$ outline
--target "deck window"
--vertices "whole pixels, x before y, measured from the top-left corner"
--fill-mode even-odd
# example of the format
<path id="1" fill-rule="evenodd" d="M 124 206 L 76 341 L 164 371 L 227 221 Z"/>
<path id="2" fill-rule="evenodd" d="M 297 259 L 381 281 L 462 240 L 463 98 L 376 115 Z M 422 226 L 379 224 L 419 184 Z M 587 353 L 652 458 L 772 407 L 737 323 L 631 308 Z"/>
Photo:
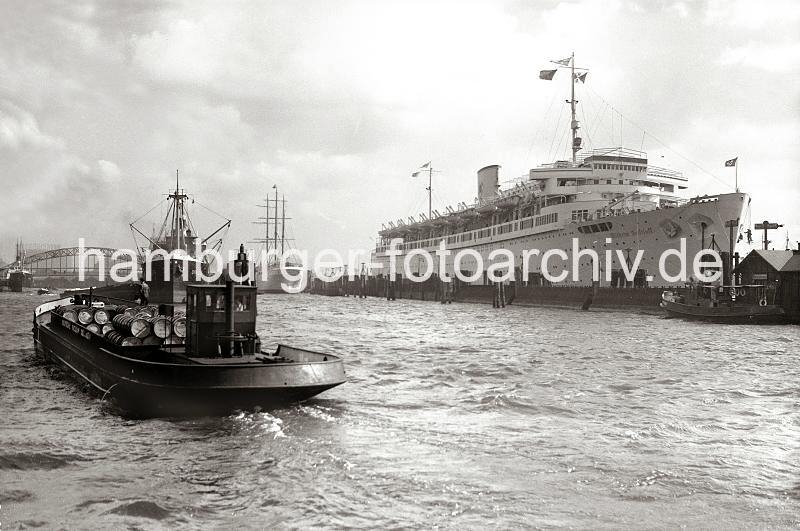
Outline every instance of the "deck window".
<path id="1" fill-rule="evenodd" d="M 248 311 L 250 307 L 250 295 L 237 295 L 235 299 L 235 311 Z"/>

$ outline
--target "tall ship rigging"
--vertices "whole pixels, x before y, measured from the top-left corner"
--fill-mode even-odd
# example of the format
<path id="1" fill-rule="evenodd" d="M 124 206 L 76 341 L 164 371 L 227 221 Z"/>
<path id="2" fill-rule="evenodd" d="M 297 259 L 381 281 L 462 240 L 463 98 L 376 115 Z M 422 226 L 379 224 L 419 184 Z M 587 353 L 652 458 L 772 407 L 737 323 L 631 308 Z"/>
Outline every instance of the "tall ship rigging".
<path id="1" fill-rule="evenodd" d="M 471 248 L 481 255 L 484 271 L 478 271 L 479 262 L 467 254 L 461 261 L 459 271 L 463 276 L 474 278 L 473 284 L 488 284 L 489 253 L 497 249 L 508 249 L 513 253 L 517 279 L 532 285 L 546 285 L 550 282 L 543 273 L 541 256 L 549 249 L 560 249 L 568 257 L 564 260 L 553 259 L 546 262 L 551 279 L 573 269 L 573 238 L 578 252 L 591 249 L 599 255 L 601 286 L 622 287 L 631 285 L 624 274 L 642 251 L 633 281 L 635 287 L 664 287 L 683 283 L 661 276 L 658 261 L 665 250 L 680 248 L 682 238 L 686 243 L 686 255 L 690 270 L 693 258 L 703 249 L 713 249 L 722 255 L 724 269 L 729 272 L 737 237 L 743 232 L 742 219 L 751 199 L 744 193 L 736 192 L 683 199 L 681 192 L 688 188 L 688 179 L 679 172 L 651 164 L 645 152 L 621 147 L 600 148 L 585 152 L 576 113 L 576 83 L 585 81 L 587 71 L 575 68 L 574 55 L 554 62 L 570 74 L 571 150 L 571 160 L 559 160 L 531 169 L 527 176 L 500 186 L 500 165 L 489 165 L 477 171 L 477 198 L 471 205 L 464 202 L 440 212 L 429 207 L 432 187 L 428 182 L 429 213 L 383 223 L 372 262 L 381 265 L 373 272 L 386 274 L 389 270 L 389 251 L 392 241 L 398 239 L 396 263 L 401 264 L 408 253 L 419 248 L 434 254 L 441 242 L 455 255 L 461 249 Z M 584 254 L 577 261 L 578 280 L 569 273 L 560 285 L 593 285 L 593 261 Z M 527 278 L 520 278 L 524 250 L 539 249 L 541 254 L 529 257 Z M 667 276 L 674 277 L 681 268 L 668 260 L 665 267 Z M 445 266 L 449 276 L 455 274 L 452 255 Z M 539 76 L 550 80 L 557 70 L 544 70 Z M 423 166 L 431 178 L 433 171 L 430 163 Z M 606 251 L 611 251 L 611 261 L 605 262 Z"/>
<path id="2" fill-rule="evenodd" d="M 263 204 L 257 205 L 264 209 L 264 215 L 252 223 L 264 226 L 264 236 L 251 241 L 262 245 L 262 254 L 263 260 L 258 259 L 255 271 L 257 290 L 257 294 L 270 293 L 298 293 L 306 287 L 306 271 L 292 253 L 294 239 L 287 236 L 286 223 L 286 201 L 285 196 L 279 198 L 277 185 L 273 185 L 274 197 L 266 196 Z M 284 275 L 281 269 L 281 259 L 286 256 L 284 268 L 288 275 Z M 262 274 L 266 266 L 266 277 Z"/>

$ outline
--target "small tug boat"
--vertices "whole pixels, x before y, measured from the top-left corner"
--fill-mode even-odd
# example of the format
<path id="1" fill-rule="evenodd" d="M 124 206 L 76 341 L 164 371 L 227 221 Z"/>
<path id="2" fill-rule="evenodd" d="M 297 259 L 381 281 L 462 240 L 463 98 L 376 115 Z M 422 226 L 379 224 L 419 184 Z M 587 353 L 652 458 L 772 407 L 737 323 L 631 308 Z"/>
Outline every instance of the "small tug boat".
<path id="1" fill-rule="evenodd" d="M 685 319 L 720 323 L 743 324 L 780 324 L 786 322 L 785 310 L 781 306 L 769 301 L 766 287 L 762 285 L 721 286 L 705 284 L 701 284 L 680 290 L 664 291 L 660 305 L 665 311 L 668 317 L 676 317 Z"/>
<path id="2" fill-rule="evenodd" d="M 47 359 L 61 365 L 104 397 L 109 398 L 126 414 L 139 417 L 209 415 L 256 408 L 267 408 L 307 399 L 346 381 L 342 360 L 337 356 L 281 345 L 272 353 L 262 352 L 260 339 L 256 332 L 257 304 L 256 287 L 247 280 L 239 282 L 228 279 L 222 284 L 188 283 L 177 277 L 164 278 L 163 272 L 153 279 L 153 300 L 138 302 L 93 294 L 79 293 L 40 305 L 34 312 L 33 334 L 36 350 Z M 163 239 L 150 241 L 159 248 L 190 250 L 185 244 L 190 234 L 183 203 L 188 196 L 177 188 L 170 196 L 174 203 L 172 226 Z M 235 278 L 246 279 L 249 266 L 242 244 L 235 266 Z M 196 258 L 179 254 L 181 263 L 204 267 Z"/>

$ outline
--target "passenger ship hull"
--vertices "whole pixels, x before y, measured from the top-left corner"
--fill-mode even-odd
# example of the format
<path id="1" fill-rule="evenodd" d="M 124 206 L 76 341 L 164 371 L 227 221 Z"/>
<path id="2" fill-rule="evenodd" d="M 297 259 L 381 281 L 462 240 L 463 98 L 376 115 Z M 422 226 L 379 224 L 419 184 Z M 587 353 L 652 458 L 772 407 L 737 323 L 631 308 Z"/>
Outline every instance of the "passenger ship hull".
<path id="1" fill-rule="evenodd" d="M 498 249 L 508 249 L 513 253 L 518 275 L 522 268 L 523 252 L 538 248 L 540 254 L 529 258 L 528 278 L 514 278 L 534 284 L 541 284 L 541 257 L 549 249 L 560 249 L 567 254 L 566 260 L 553 256 L 548 263 L 550 277 L 558 277 L 565 269 L 570 272 L 560 285 L 593 285 L 593 260 L 584 253 L 580 256 L 577 280 L 573 279 L 571 265 L 573 261 L 573 239 L 577 239 L 578 251 L 593 249 L 599 255 L 601 286 L 609 286 L 607 270 L 617 271 L 634 263 L 638 250 L 644 251 L 638 269 L 649 287 L 666 287 L 684 284 L 661 277 L 658 260 L 666 250 L 681 250 L 681 238 L 686 242 L 686 277 L 694 276 L 692 264 L 695 257 L 701 250 L 711 248 L 725 252 L 733 248 L 730 240 L 731 228 L 725 224 L 733 225 L 733 239 L 739 234 L 738 226 L 750 198 L 743 192 L 696 198 L 683 206 L 656 209 L 569 223 L 558 228 L 532 227 L 525 221 L 533 218 L 513 220 L 484 229 L 471 231 L 471 241 L 461 242 L 469 233 L 458 233 L 396 246 L 402 251 L 396 258 L 396 271 L 401 273 L 406 255 L 416 249 L 423 249 L 433 254 L 443 239 L 451 254 L 446 260 L 446 270 L 451 277 L 454 273 L 454 256 L 462 249 L 471 248 L 479 253 L 483 262 L 483 274 L 471 284 L 487 284 L 486 270 L 491 263 L 488 255 Z M 382 246 L 373 253 L 373 274 L 389 274 L 388 246 Z M 463 274 L 477 272 L 476 259 L 466 254 L 459 267 Z M 668 257 L 665 263 L 666 275 L 678 275 L 681 268 L 678 258 Z M 411 271 L 425 270 L 421 256 L 411 259 Z M 606 264 L 606 251 L 611 251 L 611 260 Z M 616 250 L 620 250 L 625 258 L 621 262 Z M 437 261 L 434 271 L 440 269 Z"/>

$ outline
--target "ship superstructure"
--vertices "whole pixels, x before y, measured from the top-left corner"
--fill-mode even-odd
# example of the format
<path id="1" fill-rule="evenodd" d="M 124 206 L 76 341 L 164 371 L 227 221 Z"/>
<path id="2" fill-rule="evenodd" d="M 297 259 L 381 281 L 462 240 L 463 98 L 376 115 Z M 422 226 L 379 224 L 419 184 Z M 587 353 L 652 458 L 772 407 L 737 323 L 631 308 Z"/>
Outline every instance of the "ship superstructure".
<path id="1" fill-rule="evenodd" d="M 683 199 L 681 192 L 688 188 L 688 180 L 679 172 L 649 164 L 646 153 L 621 147 L 595 149 L 580 157 L 582 139 L 578 136 L 580 125 L 575 118 L 575 72 L 573 55 L 570 59 L 572 83 L 570 105 L 572 112 L 572 160 L 561 160 L 534 168 L 525 177 L 500 185 L 500 165 L 489 165 L 477 171 L 477 199 L 471 204 L 461 203 L 456 207 L 389 222 L 383 225 L 372 260 L 382 266 L 376 273 L 388 273 L 388 250 L 393 239 L 400 239 L 398 265 L 411 250 L 422 249 L 434 253 L 442 241 L 454 253 L 461 249 L 472 248 L 482 257 L 484 271 L 477 271 L 478 261 L 467 255 L 459 264 L 463 276 L 476 276 L 475 285 L 488 283 L 486 269 L 490 263 L 489 254 L 496 249 L 508 249 L 514 254 L 515 279 L 534 285 L 549 284 L 541 269 L 541 254 L 550 249 L 561 249 L 567 254 L 567 260 L 550 260 L 547 265 L 552 277 L 571 267 L 574 253 L 593 248 L 601 258 L 601 285 L 630 285 L 623 276 L 623 267 L 629 269 L 640 249 L 643 253 L 633 284 L 639 286 L 669 286 L 677 283 L 661 276 L 658 265 L 661 254 L 668 249 L 679 249 L 684 238 L 690 271 L 693 257 L 704 248 L 721 252 L 727 268 L 740 230 L 743 211 L 749 204 L 749 196 L 740 192 Z M 593 283 L 593 264 L 584 254 L 577 260 L 579 277 L 576 281 L 570 273 L 561 283 L 567 285 L 588 285 Z M 538 248 L 540 255 L 529 257 L 527 278 L 521 278 L 523 251 Z M 675 262 L 666 261 L 666 274 L 675 275 L 680 266 Z M 454 274 L 452 256 L 446 267 L 449 274 Z M 612 251 L 610 263 L 603 260 L 606 251 Z"/>

